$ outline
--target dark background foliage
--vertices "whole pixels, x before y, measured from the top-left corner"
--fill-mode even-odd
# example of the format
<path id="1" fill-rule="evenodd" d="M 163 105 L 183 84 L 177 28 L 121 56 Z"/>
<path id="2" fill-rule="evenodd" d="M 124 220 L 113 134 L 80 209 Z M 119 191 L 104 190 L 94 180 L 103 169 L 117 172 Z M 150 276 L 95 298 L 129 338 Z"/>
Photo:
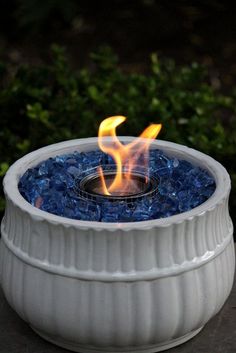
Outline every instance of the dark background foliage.
<path id="1" fill-rule="evenodd" d="M 228 6 L 219 1 L 175 2 L 144 0 L 130 1 L 116 0 L 112 1 L 40 0 L 3 1 L 0 17 L 0 174 L 2 178 L 10 163 L 19 157 L 38 147 L 59 141 L 79 137 L 96 136 L 99 122 L 107 116 L 119 114 L 127 115 L 128 120 L 118 132 L 129 135 L 137 135 L 151 122 L 163 122 L 163 128 L 160 137 L 190 146 L 209 154 L 224 164 L 231 174 L 233 188 L 230 205 L 232 215 L 235 222 L 236 206 L 236 173 L 235 150 L 236 138 L 235 87 L 236 65 L 234 60 L 236 52 L 236 13 L 233 5 Z M 1 197 L 1 211 L 5 207 Z"/>

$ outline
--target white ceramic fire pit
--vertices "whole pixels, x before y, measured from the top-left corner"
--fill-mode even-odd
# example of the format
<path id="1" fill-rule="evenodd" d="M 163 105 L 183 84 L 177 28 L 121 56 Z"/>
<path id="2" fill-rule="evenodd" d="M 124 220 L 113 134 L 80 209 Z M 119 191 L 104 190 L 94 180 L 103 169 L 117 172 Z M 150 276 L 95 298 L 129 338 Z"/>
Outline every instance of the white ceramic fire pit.
<path id="1" fill-rule="evenodd" d="M 50 157 L 71 152 L 93 150 L 98 147 L 96 137 L 65 142 L 49 146 L 31 153 L 16 162 L 9 170 L 4 180 L 4 186 L 7 202 L 5 215 L 2 224 L 2 232 L 0 262 L 1 283 L 7 300 L 19 315 L 42 337 L 60 346 L 79 352 L 158 352 L 182 343 L 193 337 L 201 330 L 208 320 L 220 310 L 230 292 L 233 281 L 234 269 L 233 227 L 228 210 L 228 199 L 230 188 L 230 180 L 225 168 L 208 156 L 192 149 L 165 141 L 154 141 L 151 148 L 160 148 L 168 155 L 174 155 L 206 169 L 216 180 L 216 189 L 213 195 L 204 203 L 190 211 L 163 219 L 130 223 L 110 223 L 81 221 L 60 217 L 40 210 L 30 205 L 20 194 L 17 187 L 19 179 L 27 169 Z M 123 142 L 130 142 L 133 138 L 121 137 Z"/>

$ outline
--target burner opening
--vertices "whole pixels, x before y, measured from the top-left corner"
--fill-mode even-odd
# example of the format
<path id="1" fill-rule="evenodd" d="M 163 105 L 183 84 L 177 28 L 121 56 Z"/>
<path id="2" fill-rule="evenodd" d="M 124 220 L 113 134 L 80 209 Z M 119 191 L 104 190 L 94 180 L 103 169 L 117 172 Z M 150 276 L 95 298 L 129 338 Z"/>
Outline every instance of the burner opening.
<path id="1" fill-rule="evenodd" d="M 157 188 L 157 180 L 152 177 L 148 178 L 143 174 L 135 173 L 131 174 L 130 187 L 125 190 L 117 190 L 110 195 L 105 195 L 102 188 L 101 181 L 100 177 L 98 173 L 94 173 L 89 175 L 88 175 L 82 179 L 79 186 L 80 194 L 82 193 L 82 196 L 89 196 L 89 198 L 93 198 L 100 197 L 105 198 L 111 200 L 130 200 L 139 198 L 154 192 Z M 104 177 L 105 181 L 108 186 L 113 182 L 115 175 L 115 171 L 104 171 Z"/>

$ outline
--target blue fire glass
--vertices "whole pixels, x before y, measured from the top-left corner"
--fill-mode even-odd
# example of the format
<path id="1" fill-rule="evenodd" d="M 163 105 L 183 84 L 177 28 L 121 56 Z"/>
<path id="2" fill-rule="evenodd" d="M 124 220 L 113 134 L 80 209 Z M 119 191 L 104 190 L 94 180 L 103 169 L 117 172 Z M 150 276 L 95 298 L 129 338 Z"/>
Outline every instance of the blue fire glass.
<path id="1" fill-rule="evenodd" d="M 20 179 L 18 187 L 21 194 L 28 202 L 44 211 L 61 216 L 80 220 L 106 222 L 135 222 L 168 217 L 179 213 L 188 211 L 206 201 L 214 192 L 216 187 L 214 178 L 205 170 L 192 164 L 188 161 L 165 155 L 163 151 L 156 149 L 152 149 L 149 154 L 148 165 L 148 174 L 154 176 L 158 181 L 158 192 L 151 196 L 143 196 L 143 198 L 134 199 L 128 202 L 123 199 L 114 201 L 102 198 L 97 200 L 87 199 L 79 194 L 77 189 L 80 181 L 85 175 L 89 175 L 92 171 L 96 170 L 98 166 L 105 165 L 107 170 L 114 170 L 114 160 L 109 156 L 98 150 L 86 152 L 79 152 L 75 151 L 69 154 L 57 156 L 43 161 L 33 168 L 28 169 Z M 137 161 L 142 167 L 144 161 L 142 158 Z"/>

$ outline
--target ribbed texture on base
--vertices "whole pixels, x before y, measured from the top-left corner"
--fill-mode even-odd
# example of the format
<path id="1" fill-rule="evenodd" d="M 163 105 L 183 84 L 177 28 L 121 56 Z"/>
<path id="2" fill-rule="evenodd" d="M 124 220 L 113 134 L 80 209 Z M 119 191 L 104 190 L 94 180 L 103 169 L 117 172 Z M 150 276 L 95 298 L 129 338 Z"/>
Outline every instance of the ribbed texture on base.
<path id="1" fill-rule="evenodd" d="M 1 252 L 3 264 L 2 271 L 2 281 L 5 294 L 9 302 L 22 318 L 30 323 L 33 327 L 54 337 L 61 336 L 65 341 L 77 343 L 86 347 L 96 346 L 109 351 L 123 348 L 148 346 L 175 339 L 201 327 L 214 315 L 218 312 L 224 303 L 232 287 L 234 268 L 234 248 L 232 240 L 222 253 L 213 260 L 195 270 L 186 272 L 174 277 L 168 277 L 150 281 L 126 282 L 107 282 L 85 281 L 51 274 L 29 265 L 19 260 L 2 242 Z"/>
<path id="2" fill-rule="evenodd" d="M 201 263 L 202 261 L 206 261 L 217 253 L 232 234 L 232 224 L 228 211 L 228 200 L 224 200 L 213 209 L 190 219 L 163 227 L 154 227 L 146 229 L 123 231 L 122 227 L 112 231 L 108 229 L 81 229 L 74 226 L 67 227 L 59 223 L 50 223 L 46 221 L 37 221 L 27 213 L 15 207 L 11 201 L 7 202 L 6 214 L 2 223 L 2 233 L 6 242 L 16 254 L 31 264 L 56 273 L 65 274 L 81 278 L 95 278 L 107 280 L 114 280 L 114 275 L 119 278 L 146 277 L 150 276 L 153 278 L 165 275 L 171 272 L 180 272 Z"/>
<path id="3" fill-rule="evenodd" d="M 8 202 L 5 217 L 2 224 L 1 261 L 1 278 L 4 291 L 9 302 L 19 315 L 36 329 L 54 337 L 60 337 L 66 341 L 86 347 L 97 347 L 106 351 L 127 350 L 132 347 L 152 346 L 175 339 L 201 327 L 214 315 L 219 311 L 229 294 L 233 282 L 234 268 L 234 250 L 232 236 L 232 224 L 228 214 L 227 199 L 212 210 L 191 219 L 164 227 L 155 227 L 145 230 L 125 231 L 119 230 L 111 232 L 107 230 L 78 229 L 44 221 L 36 221 Z"/>

